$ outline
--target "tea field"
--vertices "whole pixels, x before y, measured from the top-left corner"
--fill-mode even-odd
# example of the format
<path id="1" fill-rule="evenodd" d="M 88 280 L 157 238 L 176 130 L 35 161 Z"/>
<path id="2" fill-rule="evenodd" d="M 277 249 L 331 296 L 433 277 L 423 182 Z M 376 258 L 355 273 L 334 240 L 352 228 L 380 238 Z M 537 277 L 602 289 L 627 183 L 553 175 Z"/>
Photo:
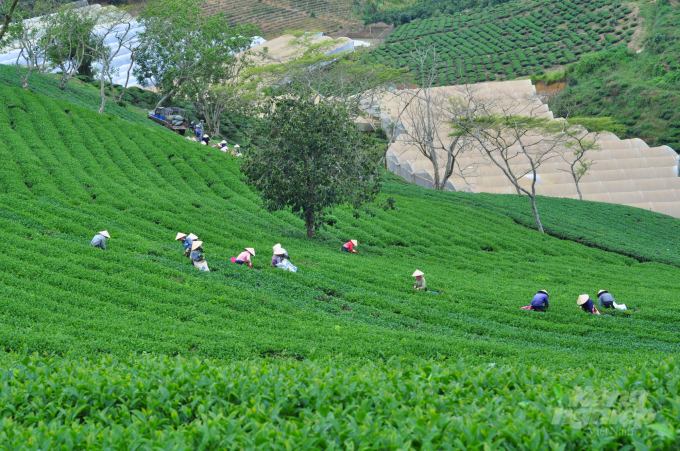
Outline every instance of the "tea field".
<path id="1" fill-rule="evenodd" d="M 0 253 L 1 449 L 299 449 L 461 449 L 617 449 L 629 445 L 641 449 L 669 449 L 679 444 L 677 408 L 680 301 L 677 296 L 680 220 L 622 206 L 540 198 L 539 204 L 548 235 L 530 228 L 528 201 L 518 197 L 433 192 L 387 177 L 380 199 L 357 219 L 350 208 L 335 209 L 332 223 L 313 240 L 306 239 L 303 222 L 288 212 L 266 213 L 257 194 L 242 183 L 236 157 L 193 143 L 152 124 L 93 111 L 86 95 L 74 103 L 0 84 Z M 646 393 L 642 404 L 627 401 L 643 418 L 621 434 L 605 428 L 625 421 L 594 419 L 583 426 L 565 412 L 617 392 L 614 408 L 621 412 L 620 400 L 637 389 Z M 590 316 L 577 310 L 576 296 L 607 288 L 629 311 Z M 211 273 L 200 272 L 191 265 L 174 238 L 177 231 L 196 233 L 203 241 Z M 300 270 L 295 274 L 269 267 L 271 247 L 280 241 Z M 551 307 L 546 314 L 521 310 L 539 288 L 551 292 Z M 232 264 L 229 260 L 247 246 L 257 249 L 253 269 Z M 413 291 L 411 274 L 416 268 L 425 272 L 429 288 L 439 294 Z M 112 236 L 105 251 L 88 246 L 93 234 L 106 228 Z M 340 244 L 357 238 L 359 254 L 340 253 Z M 395 199 L 396 210 L 382 208 L 388 197 Z"/>
<path id="2" fill-rule="evenodd" d="M 410 20 L 411 14 L 405 13 L 399 17 L 403 24 L 395 29 L 385 44 L 369 54 L 371 60 L 396 67 L 407 67 L 414 72 L 416 64 L 410 55 L 414 50 L 434 47 L 438 55 L 436 62 L 429 58 L 426 63 L 430 69 L 435 65 L 440 78 L 434 85 L 447 85 L 511 79 L 576 61 L 581 54 L 598 51 L 618 42 L 630 42 L 638 24 L 634 18 L 633 4 L 615 5 L 615 0 L 576 0 L 572 1 L 533 0 L 525 2 L 513 1 L 486 7 L 440 14 L 429 17 Z"/>

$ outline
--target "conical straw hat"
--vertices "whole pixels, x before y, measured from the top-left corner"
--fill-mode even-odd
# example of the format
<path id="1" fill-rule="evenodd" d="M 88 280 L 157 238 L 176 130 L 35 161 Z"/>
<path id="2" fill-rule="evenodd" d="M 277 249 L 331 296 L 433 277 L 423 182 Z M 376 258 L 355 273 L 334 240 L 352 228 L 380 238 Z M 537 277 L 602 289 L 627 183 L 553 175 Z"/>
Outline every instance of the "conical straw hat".
<path id="1" fill-rule="evenodd" d="M 278 243 L 273 246 L 273 250 L 275 251 L 281 248 L 281 244 L 279 243 Z"/>
<path id="2" fill-rule="evenodd" d="M 247 251 L 254 256 L 255 256 L 255 252 L 254 248 L 245 248 L 246 252 Z"/>
<path id="3" fill-rule="evenodd" d="M 187 236 L 193 241 L 193 240 L 197 240 L 198 238 L 195 234 L 191 233 Z"/>
<path id="4" fill-rule="evenodd" d="M 589 295 L 587 294 L 583 294 L 579 296 L 577 301 L 577 305 L 580 305 L 578 306 L 585 304 L 589 299 Z"/>
<path id="5" fill-rule="evenodd" d="M 226 140 L 222 140 L 221 143 L 222 144 L 227 144 L 227 141 Z"/>
<path id="6" fill-rule="evenodd" d="M 197 240 L 193 242 L 192 246 L 192 250 L 196 250 L 200 247 L 202 246 L 203 242 Z"/>
<path id="7" fill-rule="evenodd" d="M 178 232 L 176 236 L 175 240 L 180 240 L 181 238 L 185 238 L 186 236 L 186 234 L 179 232 Z"/>
<path id="8" fill-rule="evenodd" d="M 209 135 L 208 134 L 204 134 L 203 137 L 204 138 L 209 138 Z"/>
<path id="9" fill-rule="evenodd" d="M 357 247 L 358 243 L 357 240 L 351 240 L 351 241 L 355 247 L 356 245 Z"/>
<path id="10" fill-rule="evenodd" d="M 103 231 L 98 232 L 98 234 L 105 236 L 107 238 L 111 238 L 108 232 L 108 231 L 105 230 Z"/>
<path id="11" fill-rule="evenodd" d="M 415 270 L 415 271 L 412 276 L 413 277 L 421 276 L 425 274 L 423 272 L 419 270 Z"/>
<path id="12" fill-rule="evenodd" d="M 608 293 L 608 291 L 606 290 L 600 290 L 597 295 L 598 297 L 603 293 Z"/>
<path id="13" fill-rule="evenodd" d="M 285 253 L 285 249 L 281 248 L 278 248 L 274 250 L 274 254 L 277 255 L 284 255 Z"/>
<path id="14" fill-rule="evenodd" d="M 547 291 L 545 290 L 540 290 L 536 293 L 543 293 L 547 295 L 549 295 Z"/>

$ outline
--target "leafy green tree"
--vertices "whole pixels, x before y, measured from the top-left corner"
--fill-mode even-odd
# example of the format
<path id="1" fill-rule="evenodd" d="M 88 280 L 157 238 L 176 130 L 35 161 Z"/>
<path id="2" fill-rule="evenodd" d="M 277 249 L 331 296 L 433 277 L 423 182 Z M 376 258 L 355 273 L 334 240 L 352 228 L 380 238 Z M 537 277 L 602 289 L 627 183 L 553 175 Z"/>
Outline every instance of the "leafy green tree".
<path id="1" fill-rule="evenodd" d="M 333 206 L 349 203 L 357 208 L 365 202 L 372 201 L 380 188 L 380 180 L 376 165 L 381 156 L 372 146 L 366 136 L 361 134 L 350 117 L 346 105 L 336 102 L 316 102 L 308 99 L 283 99 L 267 105 L 267 113 L 256 130 L 257 141 L 255 147 L 247 151 L 242 167 L 247 183 L 258 188 L 269 211 L 281 210 L 289 207 L 305 221 L 308 237 L 312 238 L 314 233 L 323 223 L 325 216 Z"/>
<path id="2" fill-rule="evenodd" d="M 210 78 L 210 74 L 217 70 L 227 67 L 232 61 L 235 54 L 247 49 L 258 29 L 252 24 L 240 24 L 232 28 L 222 13 L 210 17 L 203 12 L 203 0 L 158 0 L 149 4 L 140 14 L 139 19 L 146 30 L 138 36 L 141 44 L 137 58 L 134 73 L 138 80 L 147 85 L 154 85 L 161 94 L 157 107 L 162 105 L 168 98 L 181 92 L 182 88 L 200 79 Z"/>

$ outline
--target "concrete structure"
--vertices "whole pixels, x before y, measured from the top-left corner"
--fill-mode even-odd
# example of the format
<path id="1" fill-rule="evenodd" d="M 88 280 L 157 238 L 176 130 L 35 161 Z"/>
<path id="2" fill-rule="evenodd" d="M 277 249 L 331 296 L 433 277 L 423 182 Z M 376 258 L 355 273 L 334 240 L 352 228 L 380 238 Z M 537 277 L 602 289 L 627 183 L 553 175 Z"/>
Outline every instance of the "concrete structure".
<path id="1" fill-rule="evenodd" d="M 641 138 L 621 140 L 610 132 L 599 136 L 598 144 L 601 149 L 588 152 L 587 158 L 596 162 L 580 181 L 579 186 L 584 200 L 621 204 L 647 209 L 680 218 L 680 179 L 678 175 L 678 154 L 668 146 L 650 148 Z M 477 149 L 464 153 L 458 164 L 467 171 L 466 177 L 454 176 L 449 179 L 445 189 L 504 194 L 517 194 L 516 190 L 499 168 L 481 156 Z M 553 119 L 553 115 L 535 94 L 535 89 L 529 80 L 472 85 L 476 98 L 491 99 L 499 105 L 515 101 L 528 115 Z M 401 133 L 387 151 L 387 165 L 392 172 L 423 187 L 432 188 L 434 184 L 432 163 Z M 554 197 L 579 198 L 571 173 L 564 172 L 569 166 L 556 151 L 537 171 L 536 194 Z M 394 119 L 409 96 L 402 93 L 383 100 L 379 106 L 372 106 L 366 109 L 374 119 L 380 119 L 384 126 Z M 454 99 L 460 87 L 431 88 Z M 517 170 L 528 169 L 528 160 L 519 156 L 511 162 Z M 403 114 L 398 129 L 412 127 Z M 528 174 L 519 184 L 523 186 L 530 186 L 532 179 Z"/>

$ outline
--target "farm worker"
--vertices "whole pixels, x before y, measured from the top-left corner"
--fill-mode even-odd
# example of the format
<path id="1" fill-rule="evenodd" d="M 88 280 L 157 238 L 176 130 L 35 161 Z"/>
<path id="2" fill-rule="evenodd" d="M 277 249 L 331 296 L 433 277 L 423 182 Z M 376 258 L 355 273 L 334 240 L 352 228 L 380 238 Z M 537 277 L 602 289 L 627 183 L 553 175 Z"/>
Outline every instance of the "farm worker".
<path id="1" fill-rule="evenodd" d="M 222 140 L 220 144 L 220 150 L 226 152 L 228 151 L 227 142 L 226 140 Z"/>
<path id="2" fill-rule="evenodd" d="M 587 312 L 599 315 L 599 311 L 595 308 L 592 300 L 590 299 L 588 294 L 583 294 L 578 297 L 577 301 L 577 305 L 583 310 Z"/>
<path id="3" fill-rule="evenodd" d="M 201 137 L 204 133 L 204 120 L 200 120 L 200 121 L 195 127 L 195 131 L 196 137 L 197 139 L 201 139 Z"/>
<path id="4" fill-rule="evenodd" d="M 98 234 L 94 236 L 90 244 L 90 246 L 103 249 L 104 250 L 106 250 L 106 239 L 110 237 L 109 233 L 106 230 L 98 232 Z"/>
<path id="5" fill-rule="evenodd" d="M 278 243 L 273 246 L 273 254 L 270 267 L 276 267 L 277 264 L 281 262 L 282 259 L 288 259 L 289 257 L 288 253 L 287 252 L 284 248 L 282 248 L 280 243 Z"/>
<path id="6" fill-rule="evenodd" d="M 531 310 L 540 311 L 545 311 L 545 308 L 549 307 L 549 295 L 546 290 L 539 290 L 532 300 L 531 303 Z"/>
<path id="7" fill-rule="evenodd" d="M 615 301 L 612 295 L 606 290 L 600 290 L 597 295 L 599 300 L 599 306 L 605 308 L 614 308 L 614 303 Z"/>
<path id="8" fill-rule="evenodd" d="M 191 247 L 191 253 L 190 255 L 193 265 L 198 268 L 205 271 L 209 271 L 204 255 L 202 254 L 203 250 L 202 247 L 203 241 L 195 240 Z"/>
<path id="9" fill-rule="evenodd" d="M 231 154 L 236 156 L 241 157 L 242 155 L 239 149 L 240 149 L 240 146 L 237 144 L 235 144 L 233 149 L 231 153 Z"/>
<path id="10" fill-rule="evenodd" d="M 233 262 L 241 265 L 245 263 L 248 263 L 250 268 L 252 268 L 251 255 L 254 257 L 255 255 L 255 250 L 252 248 L 245 248 L 245 250 L 236 257 L 232 257 L 231 260 Z"/>
<path id="11" fill-rule="evenodd" d="M 205 142 L 207 146 L 208 145 L 210 144 L 210 138 L 208 134 L 204 134 L 203 137 L 202 142 Z"/>
<path id="12" fill-rule="evenodd" d="M 416 290 L 423 291 L 427 291 L 426 281 L 424 277 L 423 278 L 424 273 L 420 270 L 416 270 L 412 275 L 412 277 L 416 277 L 414 288 Z"/>
<path id="13" fill-rule="evenodd" d="M 184 255 L 186 255 L 191 251 L 191 247 L 195 238 L 197 238 L 195 235 L 191 234 L 187 235 L 182 233 L 177 233 L 176 238 L 176 240 L 178 240 L 182 242 L 183 247 L 184 251 Z"/>
<path id="14" fill-rule="evenodd" d="M 345 252 L 356 253 L 358 252 L 354 250 L 354 246 L 357 246 L 358 244 L 357 240 L 350 240 L 342 246 L 341 250 Z"/>

